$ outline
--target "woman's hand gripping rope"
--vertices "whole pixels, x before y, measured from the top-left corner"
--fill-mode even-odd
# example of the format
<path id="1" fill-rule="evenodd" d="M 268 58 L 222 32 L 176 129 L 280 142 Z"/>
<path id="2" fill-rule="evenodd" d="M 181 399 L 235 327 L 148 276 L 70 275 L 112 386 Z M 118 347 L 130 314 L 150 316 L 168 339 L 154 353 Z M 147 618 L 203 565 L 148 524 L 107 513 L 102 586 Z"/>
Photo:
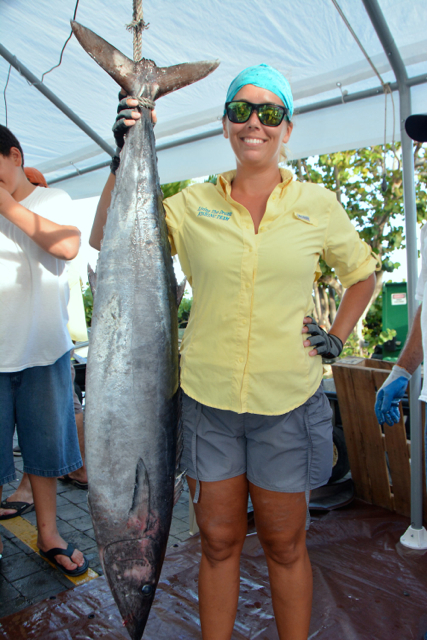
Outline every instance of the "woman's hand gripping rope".
<path id="1" fill-rule="evenodd" d="M 112 129 L 116 144 L 116 152 L 110 165 L 110 172 L 115 175 L 120 163 L 120 152 L 124 145 L 126 135 L 131 127 L 135 125 L 136 121 L 140 119 L 141 115 L 139 111 L 134 109 L 138 108 L 139 103 L 137 99 L 132 97 L 124 96 L 122 92 L 119 92 L 119 103 L 117 109 L 118 114 Z M 156 124 L 157 120 L 156 112 L 153 108 L 152 113 L 152 118 L 153 126 Z"/>

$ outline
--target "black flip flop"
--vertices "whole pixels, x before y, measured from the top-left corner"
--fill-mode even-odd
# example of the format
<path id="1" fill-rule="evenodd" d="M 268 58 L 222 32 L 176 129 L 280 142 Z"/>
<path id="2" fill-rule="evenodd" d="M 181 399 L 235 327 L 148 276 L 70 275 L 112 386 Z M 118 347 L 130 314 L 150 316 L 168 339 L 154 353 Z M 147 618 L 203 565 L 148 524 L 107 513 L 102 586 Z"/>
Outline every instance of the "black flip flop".
<path id="1" fill-rule="evenodd" d="M 39 552 L 42 557 L 50 562 L 63 573 L 68 576 L 73 577 L 81 575 L 87 571 L 89 566 L 89 561 L 84 555 L 84 564 L 80 567 L 73 570 L 68 570 L 54 558 L 57 555 L 64 555 L 70 558 L 75 550 L 75 547 L 69 543 L 66 549 L 57 548 L 53 548 L 46 552 L 44 552 L 39 548 Z"/>
<path id="2" fill-rule="evenodd" d="M 0 520 L 6 520 L 21 516 L 34 510 L 34 504 L 29 503 L 25 502 L 15 501 L 8 501 L 6 499 L 1 502 L 0 507 L 3 509 L 13 509 L 17 511 L 14 514 L 0 515 Z"/>

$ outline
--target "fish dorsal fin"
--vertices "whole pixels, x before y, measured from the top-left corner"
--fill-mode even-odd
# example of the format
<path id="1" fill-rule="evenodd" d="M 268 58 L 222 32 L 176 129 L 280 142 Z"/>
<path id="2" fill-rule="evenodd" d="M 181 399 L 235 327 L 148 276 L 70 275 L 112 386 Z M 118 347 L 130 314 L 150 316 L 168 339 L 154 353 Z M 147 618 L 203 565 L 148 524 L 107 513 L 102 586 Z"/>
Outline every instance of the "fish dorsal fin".
<path id="1" fill-rule="evenodd" d="M 193 63 L 185 63 L 167 67 L 157 67 L 153 61 L 144 59 L 135 63 L 105 40 L 89 29 L 75 21 L 71 21 L 71 28 L 78 41 L 85 50 L 124 90 L 129 95 L 138 96 L 143 95 L 154 100 L 173 91 L 193 83 L 205 77 L 219 65 L 219 61 L 204 61 Z M 148 90 L 144 89 L 144 85 L 148 85 Z"/>
<path id="2" fill-rule="evenodd" d="M 138 520 L 141 528 L 147 528 L 149 523 L 150 505 L 150 486 L 148 473 L 146 467 L 142 458 L 139 458 L 136 468 L 135 475 L 135 484 L 132 505 L 129 512 L 129 520 Z"/>

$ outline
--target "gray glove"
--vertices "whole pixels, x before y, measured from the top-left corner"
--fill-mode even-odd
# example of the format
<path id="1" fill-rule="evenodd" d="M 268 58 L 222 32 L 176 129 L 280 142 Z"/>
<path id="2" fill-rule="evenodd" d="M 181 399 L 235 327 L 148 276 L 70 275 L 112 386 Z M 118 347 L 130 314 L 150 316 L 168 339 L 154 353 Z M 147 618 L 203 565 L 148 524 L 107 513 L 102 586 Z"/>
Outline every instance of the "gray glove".
<path id="1" fill-rule="evenodd" d="M 119 103 L 117 109 L 118 114 L 116 118 L 115 122 L 112 128 L 117 147 L 120 151 L 124 145 L 125 136 L 128 132 L 130 128 L 124 121 L 126 119 L 132 119 L 132 113 L 138 109 L 135 107 L 129 107 L 127 104 L 127 99 L 132 96 L 127 96 L 123 97 L 123 94 L 119 93 Z"/>
<path id="2" fill-rule="evenodd" d="M 312 322 L 304 325 L 308 328 L 308 333 L 312 335 L 308 339 L 312 347 L 316 348 L 318 354 L 325 358 L 330 359 L 338 357 L 343 349 L 343 343 L 338 337 L 332 334 L 329 334 L 320 327 L 314 319 L 310 318 Z"/>
<path id="3" fill-rule="evenodd" d="M 116 152 L 111 161 L 110 168 L 111 173 L 115 175 L 120 163 L 120 152 L 124 145 L 125 136 L 129 130 L 131 128 L 125 124 L 124 119 L 132 119 L 132 113 L 136 108 L 128 107 L 127 102 L 128 96 L 123 97 L 123 95 L 120 91 L 118 95 L 119 99 L 119 103 L 117 109 L 118 114 L 112 128 L 117 147 Z"/>

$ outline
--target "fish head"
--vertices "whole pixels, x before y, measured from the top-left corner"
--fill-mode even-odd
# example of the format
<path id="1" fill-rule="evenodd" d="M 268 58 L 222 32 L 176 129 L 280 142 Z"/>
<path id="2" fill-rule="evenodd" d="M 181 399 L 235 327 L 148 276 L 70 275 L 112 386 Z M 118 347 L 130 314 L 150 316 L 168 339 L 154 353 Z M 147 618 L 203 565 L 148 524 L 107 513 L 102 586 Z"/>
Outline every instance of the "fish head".
<path id="1" fill-rule="evenodd" d="M 132 640 L 140 640 L 144 631 L 156 590 L 164 554 L 158 541 L 154 536 L 144 536 L 138 539 L 124 540 L 111 543 L 103 549 L 103 565 L 106 577 L 114 598 L 122 616 L 124 624 Z"/>

